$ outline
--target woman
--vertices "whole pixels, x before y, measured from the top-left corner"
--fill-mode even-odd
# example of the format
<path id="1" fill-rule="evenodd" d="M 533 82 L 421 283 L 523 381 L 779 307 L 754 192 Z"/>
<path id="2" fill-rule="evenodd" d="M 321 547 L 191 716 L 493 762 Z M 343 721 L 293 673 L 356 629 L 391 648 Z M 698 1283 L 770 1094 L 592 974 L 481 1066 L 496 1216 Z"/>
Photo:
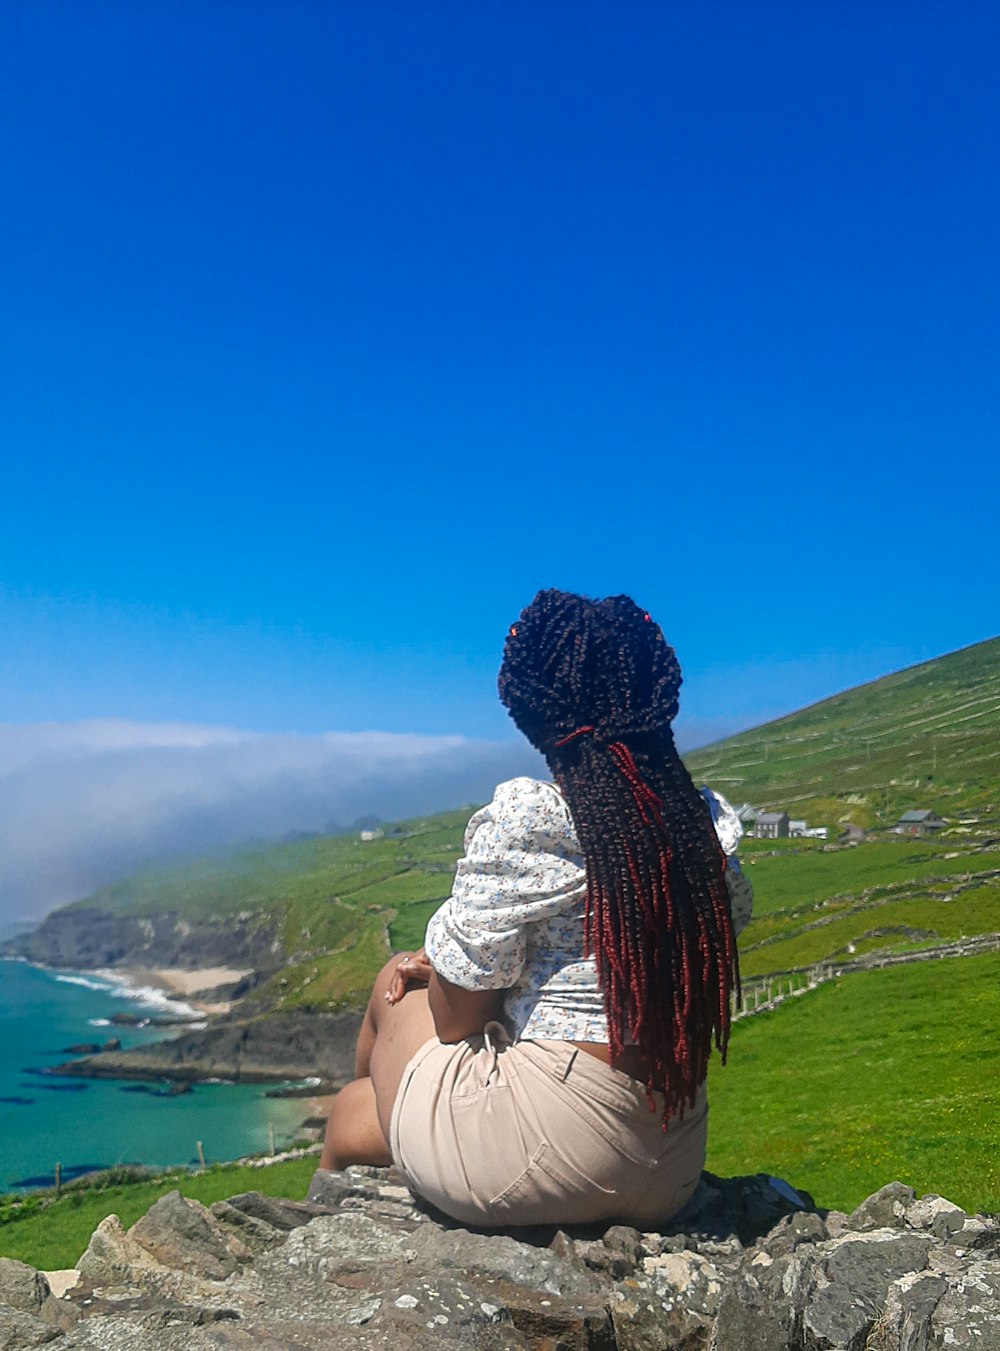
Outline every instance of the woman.
<path id="1" fill-rule="evenodd" d="M 731 890 L 748 911 L 749 890 L 723 852 L 712 818 L 731 853 L 740 830 L 731 810 L 719 797 L 698 794 L 677 754 L 670 729 L 681 679 L 677 659 L 655 623 L 627 597 L 591 600 L 551 590 L 540 592 L 508 633 L 498 684 L 500 695 L 516 724 L 547 760 L 554 783 L 519 778 L 498 787 L 492 803 L 471 817 L 452 895 L 431 919 L 422 953 L 389 961 L 376 982 L 359 1039 L 355 1080 L 338 1095 L 330 1118 L 322 1166 L 395 1162 L 414 1190 L 459 1221 L 483 1226 L 616 1220 L 647 1226 L 663 1222 L 684 1205 L 696 1186 L 704 1162 L 707 1110 L 703 1085 L 713 1042 L 725 1059 L 732 992 L 739 988 Z"/>

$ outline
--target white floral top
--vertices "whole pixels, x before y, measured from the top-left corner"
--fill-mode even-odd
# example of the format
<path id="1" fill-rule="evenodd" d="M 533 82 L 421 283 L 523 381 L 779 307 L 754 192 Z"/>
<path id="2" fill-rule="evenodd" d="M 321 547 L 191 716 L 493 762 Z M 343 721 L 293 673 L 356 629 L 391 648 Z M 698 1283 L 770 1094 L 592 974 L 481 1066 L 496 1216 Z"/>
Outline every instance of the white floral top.
<path id="1" fill-rule="evenodd" d="M 452 895 L 430 919 L 424 944 L 432 966 L 446 980 L 468 990 L 506 989 L 504 1018 L 514 1038 L 608 1042 L 607 1025 L 594 960 L 582 957 L 586 889 L 584 864 L 568 808 L 555 784 L 522 777 L 498 785 L 492 802 L 471 816 L 464 836 L 465 855 L 458 864 Z M 727 876 L 737 933 L 749 919 L 753 890 L 735 862 L 734 851 L 742 829 L 731 807 L 720 797 L 704 789 L 720 839 L 731 861 Z"/>

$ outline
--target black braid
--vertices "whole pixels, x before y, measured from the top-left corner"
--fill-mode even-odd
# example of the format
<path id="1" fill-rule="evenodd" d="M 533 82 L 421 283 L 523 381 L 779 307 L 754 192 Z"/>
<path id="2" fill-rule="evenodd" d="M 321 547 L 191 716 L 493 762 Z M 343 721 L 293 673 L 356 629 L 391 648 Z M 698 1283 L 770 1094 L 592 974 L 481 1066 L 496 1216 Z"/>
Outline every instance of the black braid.
<path id="1" fill-rule="evenodd" d="M 731 992 L 739 989 L 738 964 L 725 879 L 725 861 L 706 806 L 677 754 L 670 725 L 677 711 L 681 673 L 675 654 L 650 616 L 623 595 L 595 601 L 549 589 L 539 593 L 509 632 L 498 682 L 500 696 L 518 727 L 544 756 L 569 805 L 586 865 L 588 902 L 585 933 L 586 951 L 594 956 L 607 1014 L 612 1059 L 617 1060 L 625 1044 L 635 1042 L 648 1070 L 647 1090 L 665 1093 L 665 1118 L 693 1102 L 706 1073 L 713 1040 L 724 1062 L 729 1034 Z"/>

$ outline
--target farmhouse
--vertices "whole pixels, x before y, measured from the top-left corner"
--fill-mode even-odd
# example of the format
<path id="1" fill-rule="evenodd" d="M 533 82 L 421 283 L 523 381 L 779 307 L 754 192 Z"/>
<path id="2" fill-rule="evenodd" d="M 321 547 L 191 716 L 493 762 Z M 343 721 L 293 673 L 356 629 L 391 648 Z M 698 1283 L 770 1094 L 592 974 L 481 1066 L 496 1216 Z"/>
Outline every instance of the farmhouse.
<path id="1" fill-rule="evenodd" d="M 895 829 L 896 833 L 907 834 L 913 836 L 928 836 L 943 828 L 948 823 L 932 810 L 928 809 L 906 811 L 902 814 Z"/>
<path id="2" fill-rule="evenodd" d="M 785 812 L 762 812 L 757 815 L 755 832 L 756 838 L 787 838 L 789 834 L 789 815 Z"/>

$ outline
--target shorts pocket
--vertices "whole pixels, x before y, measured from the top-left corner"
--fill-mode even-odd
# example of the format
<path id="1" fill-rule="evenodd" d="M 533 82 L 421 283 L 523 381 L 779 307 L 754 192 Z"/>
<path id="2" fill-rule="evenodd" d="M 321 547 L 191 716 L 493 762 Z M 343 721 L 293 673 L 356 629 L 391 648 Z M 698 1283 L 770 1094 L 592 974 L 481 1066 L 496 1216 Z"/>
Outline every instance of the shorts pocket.
<path id="1" fill-rule="evenodd" d="M 519 1110 L 510 1085 L 492 1084 L 473 1094 L 451 1100 L 451 1111 L 455 1145 L 461 1159 L 461 1169 L 473 1195 L 483 1199 L 500 1194 L 516 1183 L 530 1164 L 531 1152 L 525 1140 Z"/>
<path id="2" fill-rule="evenodd" d="M 546 1142 L 541 1142 L 521 1174 L 504 1190 L 491 1200 L 490 1209 L 495 1219 L 514 1224 L 582 1223 L 612 1216 L 616 1210 L 617 1189 L 598 1183 L 565 1159 Z"/>

